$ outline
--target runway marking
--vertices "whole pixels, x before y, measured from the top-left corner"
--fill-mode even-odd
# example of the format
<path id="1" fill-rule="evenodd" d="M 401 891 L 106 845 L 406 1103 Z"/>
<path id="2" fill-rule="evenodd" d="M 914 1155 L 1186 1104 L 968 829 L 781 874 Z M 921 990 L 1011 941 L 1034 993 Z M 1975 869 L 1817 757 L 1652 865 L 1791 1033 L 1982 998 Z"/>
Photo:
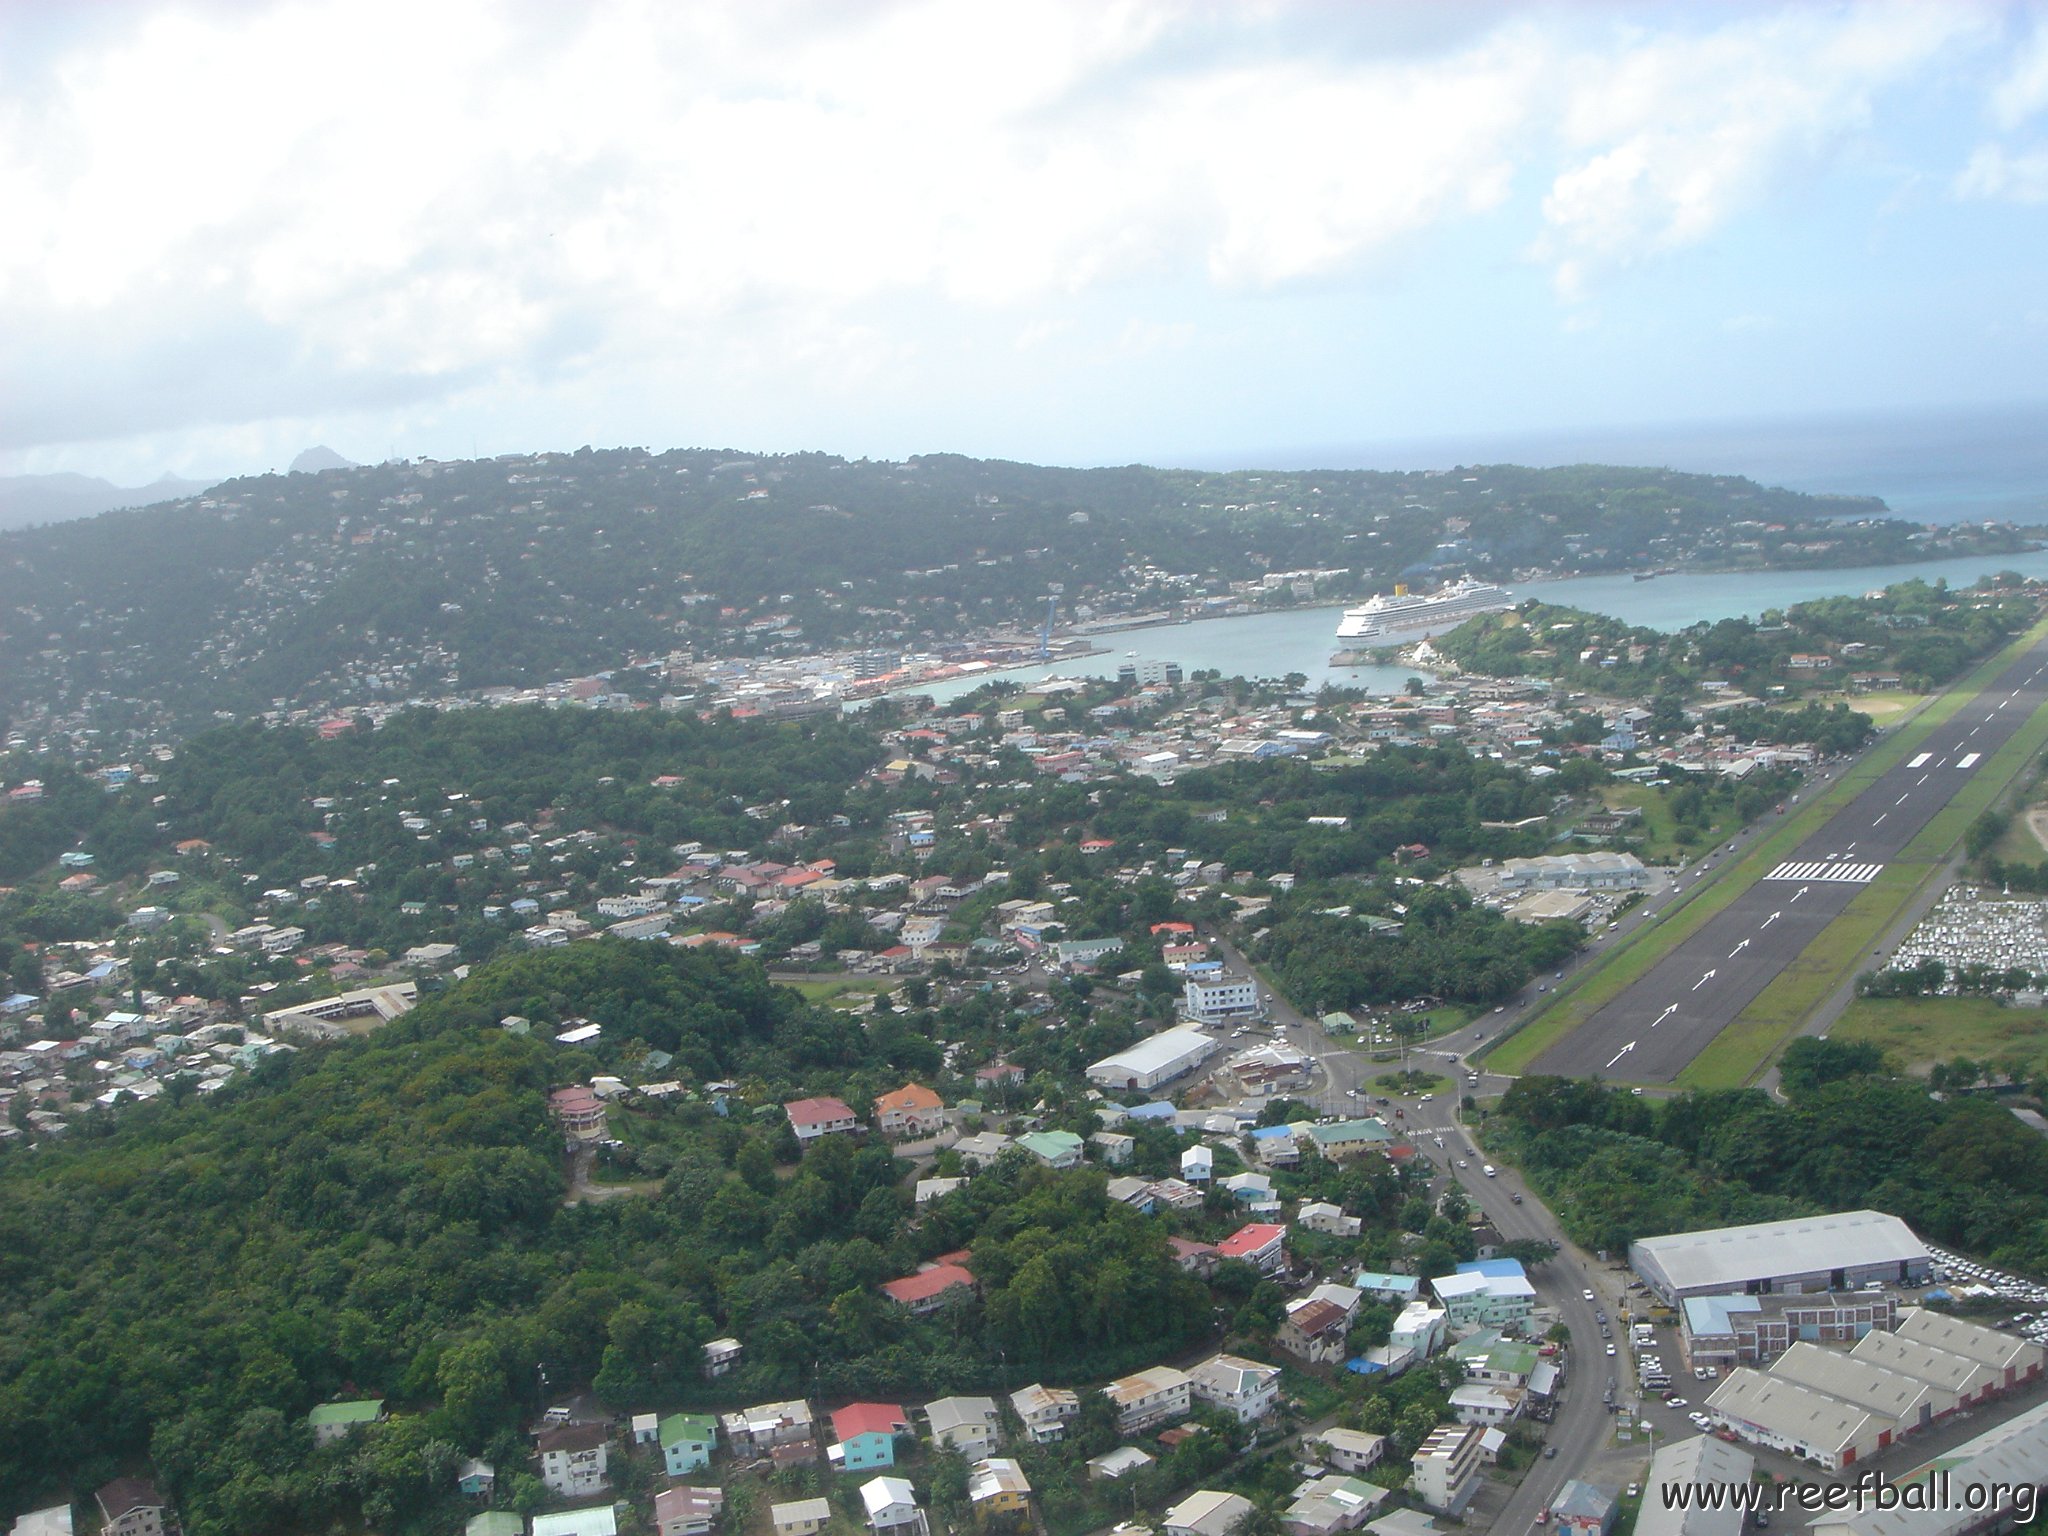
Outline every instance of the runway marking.
<path id="1" fill-rule="evenodd" d="M 1632 1040 L 1614 1055 L 1605 1065 L 1609 1069 L 1635 1048 L 1636 1042 Z"/>
<path id="2" fill-rule="evenodd" d="M 1873 879 L 1884 867 L 1882 863 L 1860 863 L 1817 861 L 1789 861 L 1778 866 L 1763 878 L 1767 880 L 1808 881 L 1863 884 Z"/>
<path id="3" fill-rule="evenodd" d="M 1895 802 L 1895 806 L 1903 803 L 1905 799 L 1909 797 L 1910 791 L 1901 795 Z"/>
<path id="4" fill-rule="evenodd" d="M 1770 914 L 1760 926 L 1760 930 L 1769 926 L 1773 922 L 1782 916 L 1782 909 Z"/>
<path id="5" fill-rule="evenodd" d="M 2000 702 L 1996 707 L 1998 711 L 2002 711 L 2010 701 L 2010 697 L 2008 699 Z"/>
<path id="6" fill-rule="evenodd" d="M 1882 813 L 1877 817 L 1873 823 L 1873 829 L 1884 820 L 1888 818 L 1888 812 Z"/>
<path id="7" fill-rule="evenodd" d="M 1918 781 L 1916 781 L 1916 785 L 1923 785 L 1927 783 L 1930 775 L 1924 773 Z"/>
<path id="8" fill-rule="evenodd" d="M 1960 769 L 1969 769 L 1977 763 L 1981 754 L 1973 752 L 1964 755 L 1954 766 Z"/>
<path id="9" fill-rule="evenodd" d="M 1717 969 L 1708 969 L 1690 990 L 1697 991 L 1717 974 Z"/>
<path id="10" fill-rule="evenodd" d="M 1650 1027 L 1654 1029 L 1666 1018 L 1678 1011 L 1679 1006 L 1675 1003 L 1667 1006 L 1665 1010 L 1657 1019 L 1653 1021 Z"/>
<path id="11" fill-rule="evenodd" d="M 1802 886 L 1800 890 L 1793 895 L 1789 900 L 1795 902 L 1806 894 L 1811 887 Z"/>
<path id="12" fill-rule="evenodd" d="M 1910 768 L 1919 768 L 1924 766 L 1934 754 L 1927 752 L 1922 752 L 1911 759 L 1907 765 Z"/>
<path id="13" fill-rule="evenodd" d="M 1750 946 L 1751 940 L 1746 938 L 1739 942 L 1729 954 L 1728 958 L 1732 960 L 1737 955 L 1743 950 Z"/>

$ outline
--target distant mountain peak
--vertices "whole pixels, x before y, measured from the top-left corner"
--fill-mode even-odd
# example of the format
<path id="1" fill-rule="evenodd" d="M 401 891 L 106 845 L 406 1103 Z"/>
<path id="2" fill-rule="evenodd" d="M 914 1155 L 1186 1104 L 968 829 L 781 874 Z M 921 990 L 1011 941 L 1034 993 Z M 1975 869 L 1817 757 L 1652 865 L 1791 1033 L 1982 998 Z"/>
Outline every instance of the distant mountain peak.
<path id="1" fill-rule="evenodd" d="M 360 467 L 354 462 L 344 457 L 325 445 L 317 445 L 303 451 L 294 458 L 289 467 L 291 473 L 318 473 L 326 470 Z"/>

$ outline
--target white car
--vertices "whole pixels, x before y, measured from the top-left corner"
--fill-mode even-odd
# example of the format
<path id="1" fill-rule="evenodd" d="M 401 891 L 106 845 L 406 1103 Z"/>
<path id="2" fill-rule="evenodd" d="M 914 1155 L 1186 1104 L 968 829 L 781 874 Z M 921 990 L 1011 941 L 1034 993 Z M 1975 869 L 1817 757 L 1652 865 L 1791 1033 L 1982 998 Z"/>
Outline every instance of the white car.
<path id="1" fill-rule="evenodd" d="M 1589 1303 L 1595 1301 L 1595 1294 L 1593 1290 L 1589 1288 L 1582 1291 L 1582 1299 Z"/>
<path id="2" fill-rule="evenodd" d="M 1605 1346 L 1605 1351 L 1608 1357 L 1616 1356 L 1616 1346 L 1610 1343 Z"/>

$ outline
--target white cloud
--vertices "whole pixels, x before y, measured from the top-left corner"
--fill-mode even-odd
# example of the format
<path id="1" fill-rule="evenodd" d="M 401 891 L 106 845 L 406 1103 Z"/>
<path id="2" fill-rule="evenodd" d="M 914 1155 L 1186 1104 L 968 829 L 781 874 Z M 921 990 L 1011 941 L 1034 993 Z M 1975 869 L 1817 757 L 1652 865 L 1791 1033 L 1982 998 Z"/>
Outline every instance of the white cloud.
<path id="1" fill-rule="evenodd" d="M 2010 154 L 2000 145 L 1984 145 L 1975 150 L 1954 184 L 1957 195 L 1967 199 L 1990 199 L 2032 204 L 2048 202 L 2048 145 Z"/>
<path id="2" fill-rule="evenodd" d="M 1870 124 L 1885 90 L 1986 28 L 1985 13 L 1945 5 L 1743 12 L 1702 29 L 1567 8 L 1514 15 L 1427 6 L 1340 8 L 1083 0 L 1020 7 L 787 0 L 680 6 L 644 0 L 569 7 L 462 0 L 301 0 L 172 8 L 143 1 L 86 25 L 0 113 L 0 330 L 0 398 L 35 403 L 0 415 L 0 450 L 189 428 L 232 444 L 251 422 L 465 408 L 591 398 L 597 379 L 642 395 L 728 374 L 760 389 L 913 389 L 952 376 L 932 360 L 986 317 L 1052 366 L 1082 344 L 1070 306 L 1168 286 L 1221 305 L 1311 284 L 1390 292 L 1441 231 L 1485 230 L 1503 267 L 1531 246 L 1573 293 L 1613 267 L 1708 240 L 1738 213 L 1836 158 Z M 1104 336 L 1176 340 L 1116 313 Z"/>
<path id="3" fill-rule="evenodd" d="M 2048 106 L 2048 20 L 2037 24 L 2025 43 L 2016 51 L 2008 70 L 1992 91 L 1990 103 L 1992 117 L 2000 127 L 2009 131 L 2019 127 Z"/>
<path id="4" fill-rule="evenodd" d="M 1967 6 L 1863 5 L 1842 11 L 1799 8 L 1736 20 L 1704 34 L 1635 38 L 1614 49 L 1583 53 L 1570 64 L 1560 130 L 1567 157 L 1543 203 L 1545 227 L 1534 254 L 1555 264 L 1559 289 L 1570 297 L 1582 291 L 1590 273 L 1698 244 L 1747 208 L 1841 156 L 1872 123 L 1880 94 L 1958 44 L 1983 41 L 1990 27 L 1986 13 Z"/>

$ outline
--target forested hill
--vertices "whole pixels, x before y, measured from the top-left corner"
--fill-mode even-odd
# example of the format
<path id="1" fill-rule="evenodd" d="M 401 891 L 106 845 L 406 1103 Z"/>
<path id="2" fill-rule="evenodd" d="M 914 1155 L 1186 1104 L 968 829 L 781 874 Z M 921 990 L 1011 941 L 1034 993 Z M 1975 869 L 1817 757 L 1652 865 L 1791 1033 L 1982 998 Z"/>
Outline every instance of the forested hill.
<path id="1" fill-rule="evenodd" d="M 904 1171 L 886 1146 L 830 1136 L 798 1165 L 781 1101 L 805 1093 L 839 1091 L 855 1101 L 940 1069 L 938 1048 L 900 1015 L 864 1021 L 810 1005 L 745 959 L 611 941 L 499 962 L 364 1040 L 276 1056 L 210 1101 L 185 1094 L 83 1127 L 59 1146 L 0 1160 L 0 1507 L 27 1509 L 150 1460 L 196 1536 L 275 1530 L 454 1530 L 462 1517 L 451 1476 L 459 1457 L 481 1454 L 522 1479 L 539 1370 L 562 1392 L 589 1385 L 614 1408 L 728 1405 L 814 1392 L 837 1398 L 986 1389 L 1039 1376 L 1097 1378 L 1183 1348 L 1211 1322 L 1210 1294 L 1173 1262 L 1164 1226 L 1106 1198 L 1104 1175 L 1004 1162 L 914 1220 Z M 561 1148 L 544 1095 L 652 1050 L 740 1085 L 724 1115 L 702 1099 L 614 1115 L 649 1182 L 610 1202 L 565 1204 Z M 882 1300 L 877 1285 L 957 1247 L 970 1247 L 982 1297 L 918 1321 Z M 384 1398 L 393 1418 L 351 1443 L 316 1451 L 303 1418 L 314 1404 L 346 1392 Z M 746 1338 L 745 1364 L 710 1396 L 695 1367 L 702 1343 L 728 1330 Z M 573 1051 L 546 1038 L 569 1015 L 601 1021 L 602 1042 Z M 498 1027 L 514 1011 L 536 1021 L 530 1037 Z"/>
<path id="2" fill-rule="evenodd" d="M 1061 617 L 1164 605 L 1284 569 L 1347 570 L 1320 590 L 1335 597 L 1411 575 L 1620 569 L 1647 564 L 1842 564 L 1923 557 L 1928 547 L 1872 500 L 1814 498 L 1724 477 L 1599 467 L 1535 470 L 1496 466 L 1451 473 L 1199 473 L 1133 467 L 1079 471 L 938 455 L 889 464 L 810 454 L 752 458 L 715 451 L 588 450 L 471 462 L 405 463 L 233 480 L 189 500 L 0 536 L 0 709 L 23 719 L 93 713 L 93 724 L 181 722 L 285 702 L 324 705 L 555 679 L 685 648 L 700 654 L 857 642 L 911 649 L 985 625 L 1039 621 L 1049 590 L 1061 592 Z"/>

